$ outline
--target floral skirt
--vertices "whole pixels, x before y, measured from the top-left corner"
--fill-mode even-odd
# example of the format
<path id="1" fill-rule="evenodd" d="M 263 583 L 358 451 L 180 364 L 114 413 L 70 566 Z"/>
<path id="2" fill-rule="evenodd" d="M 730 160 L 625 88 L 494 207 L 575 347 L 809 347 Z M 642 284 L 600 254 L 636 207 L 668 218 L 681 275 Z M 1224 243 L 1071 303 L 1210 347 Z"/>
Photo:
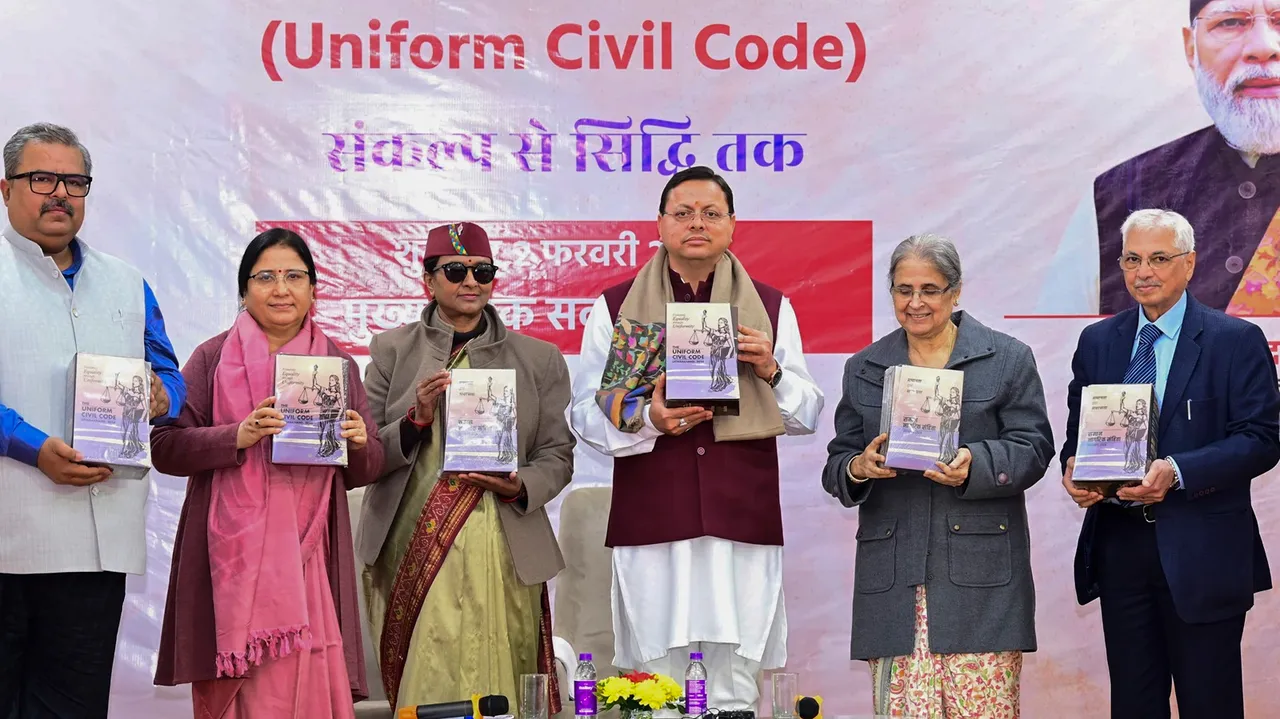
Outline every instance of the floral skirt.
<path id="1" fill-rule="evenodd" d="M 947 718 L 1017 719 L 1019 715 L 1019 683 L 1023 660 L 1021 651 L 989 653 L 934 654 L 929 650 L 927 612 L 925 587 L 921 585 L 916 590 L 913 651 L 911 655 L 869 660 L 872 669 L 874 713 L 878 716 L 936 719 Z"/>

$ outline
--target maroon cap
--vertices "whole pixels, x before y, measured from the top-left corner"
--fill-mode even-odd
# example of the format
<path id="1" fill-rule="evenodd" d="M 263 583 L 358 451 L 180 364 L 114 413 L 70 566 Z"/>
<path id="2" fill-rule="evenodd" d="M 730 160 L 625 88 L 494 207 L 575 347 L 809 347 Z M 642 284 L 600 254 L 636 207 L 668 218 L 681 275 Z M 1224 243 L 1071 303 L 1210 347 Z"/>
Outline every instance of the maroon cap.
<path id="1" fill-rule="evenodd" d="M 424 257 L 424 261 L 438 257 L 455 255 L 493 257 L 488 236 L 484 229 L 474 223 L 464 222 L 445 225 L 434 228 L 428 233 Z"/>

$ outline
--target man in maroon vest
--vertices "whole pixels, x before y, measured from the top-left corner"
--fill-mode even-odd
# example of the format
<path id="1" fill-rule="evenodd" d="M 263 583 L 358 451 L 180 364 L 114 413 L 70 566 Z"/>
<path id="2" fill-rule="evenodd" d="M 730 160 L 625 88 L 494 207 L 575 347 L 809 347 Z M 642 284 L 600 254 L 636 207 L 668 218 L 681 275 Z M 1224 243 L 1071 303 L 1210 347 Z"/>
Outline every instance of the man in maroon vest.
<path id="1" fill-rule="evenodd" d="M 758 697 L 757 676 L 761 668 L 779 668 L 786 662 L 786 623 L 782 586 L 782 528 L 776 436 L 813 433 L 825 399 L 805 364 L 797 321 L 789 301 L 778 290 L 751 279 L 730 249 L 735 224 L 733 194 L 726 180 L 701 165 L 676 173 L 662 191 L 657 222 L 663 246 L 632 280 L 606 290 L 596 301 L 586 324 L 578 370 L 574 381 L 573 428 L 586 443 L 615 459 L 612 504 L 605 543 L 613 549 L 612 607 L 615 637 L 615 665 L 664 674 L 680 681 L 693 653 L 700 653 L 707 672 L 707 709 L 754 710 Z M 665 403 L 665 315 L 667 302 L 727 302 L 736 308 L 739 325 L 729 340 L 736 352 L 740 398 L 737 415 L 715 415 L 701 407 L 668 407 Z M 689 713 L 701 713 L 692 697 Z"/>
<path id="2" fill-rule="evenodd" d="M 1207 306 L 1238 316 L 1280 314 L 1280 296 L 1273 290 L 1280 278 L 1272 259 L 1280 250 L 1280 7 L 1272 3 L 1229 0 L 1190 0 L 1188 25 L 1182 32 L 1184 51 L 1202 103 L 1214 124 L 1138 155 L 1099 175 L 1069 222 L 1040 296 L 1038 311 L 1051 314 L 1115 314 L 1134 306 L 1118 261 L 1124 247 L 1120 227 L 1132 212 L 1144 209 L 1167 209 L 1183 215 L 1194 227 L 1198 260 L 1188 291 Z"/>

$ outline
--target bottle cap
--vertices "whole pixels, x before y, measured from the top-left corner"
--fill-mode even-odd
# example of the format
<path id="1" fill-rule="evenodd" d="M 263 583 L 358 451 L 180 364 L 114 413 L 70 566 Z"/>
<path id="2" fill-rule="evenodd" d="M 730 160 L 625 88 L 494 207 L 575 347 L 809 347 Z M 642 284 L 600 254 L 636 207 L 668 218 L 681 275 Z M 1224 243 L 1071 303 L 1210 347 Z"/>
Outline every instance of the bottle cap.
<path id="1" fill-rule="evenodd" d="M 690 661 L 701 661 L 703 658 L 703 652 L 692 652 L 690 655 Z"/>
<path id="2" fill-rule="evenodd" d="M 579 661 L 592 661 L 592 653 L 579 653 Z"/>

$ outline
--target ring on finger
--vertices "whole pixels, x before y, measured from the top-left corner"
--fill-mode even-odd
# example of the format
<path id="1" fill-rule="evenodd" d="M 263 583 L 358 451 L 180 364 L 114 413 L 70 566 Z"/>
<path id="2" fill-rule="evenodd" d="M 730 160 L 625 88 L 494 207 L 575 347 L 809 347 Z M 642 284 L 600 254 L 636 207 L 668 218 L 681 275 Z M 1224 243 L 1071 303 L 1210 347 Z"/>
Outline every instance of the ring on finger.
<path id="1" fill-rule="evenodd" d="M 256 427 L 260 426 L 260 421 L 257 419 L 255 419 L 254 422 L 254 426 Z"/>

